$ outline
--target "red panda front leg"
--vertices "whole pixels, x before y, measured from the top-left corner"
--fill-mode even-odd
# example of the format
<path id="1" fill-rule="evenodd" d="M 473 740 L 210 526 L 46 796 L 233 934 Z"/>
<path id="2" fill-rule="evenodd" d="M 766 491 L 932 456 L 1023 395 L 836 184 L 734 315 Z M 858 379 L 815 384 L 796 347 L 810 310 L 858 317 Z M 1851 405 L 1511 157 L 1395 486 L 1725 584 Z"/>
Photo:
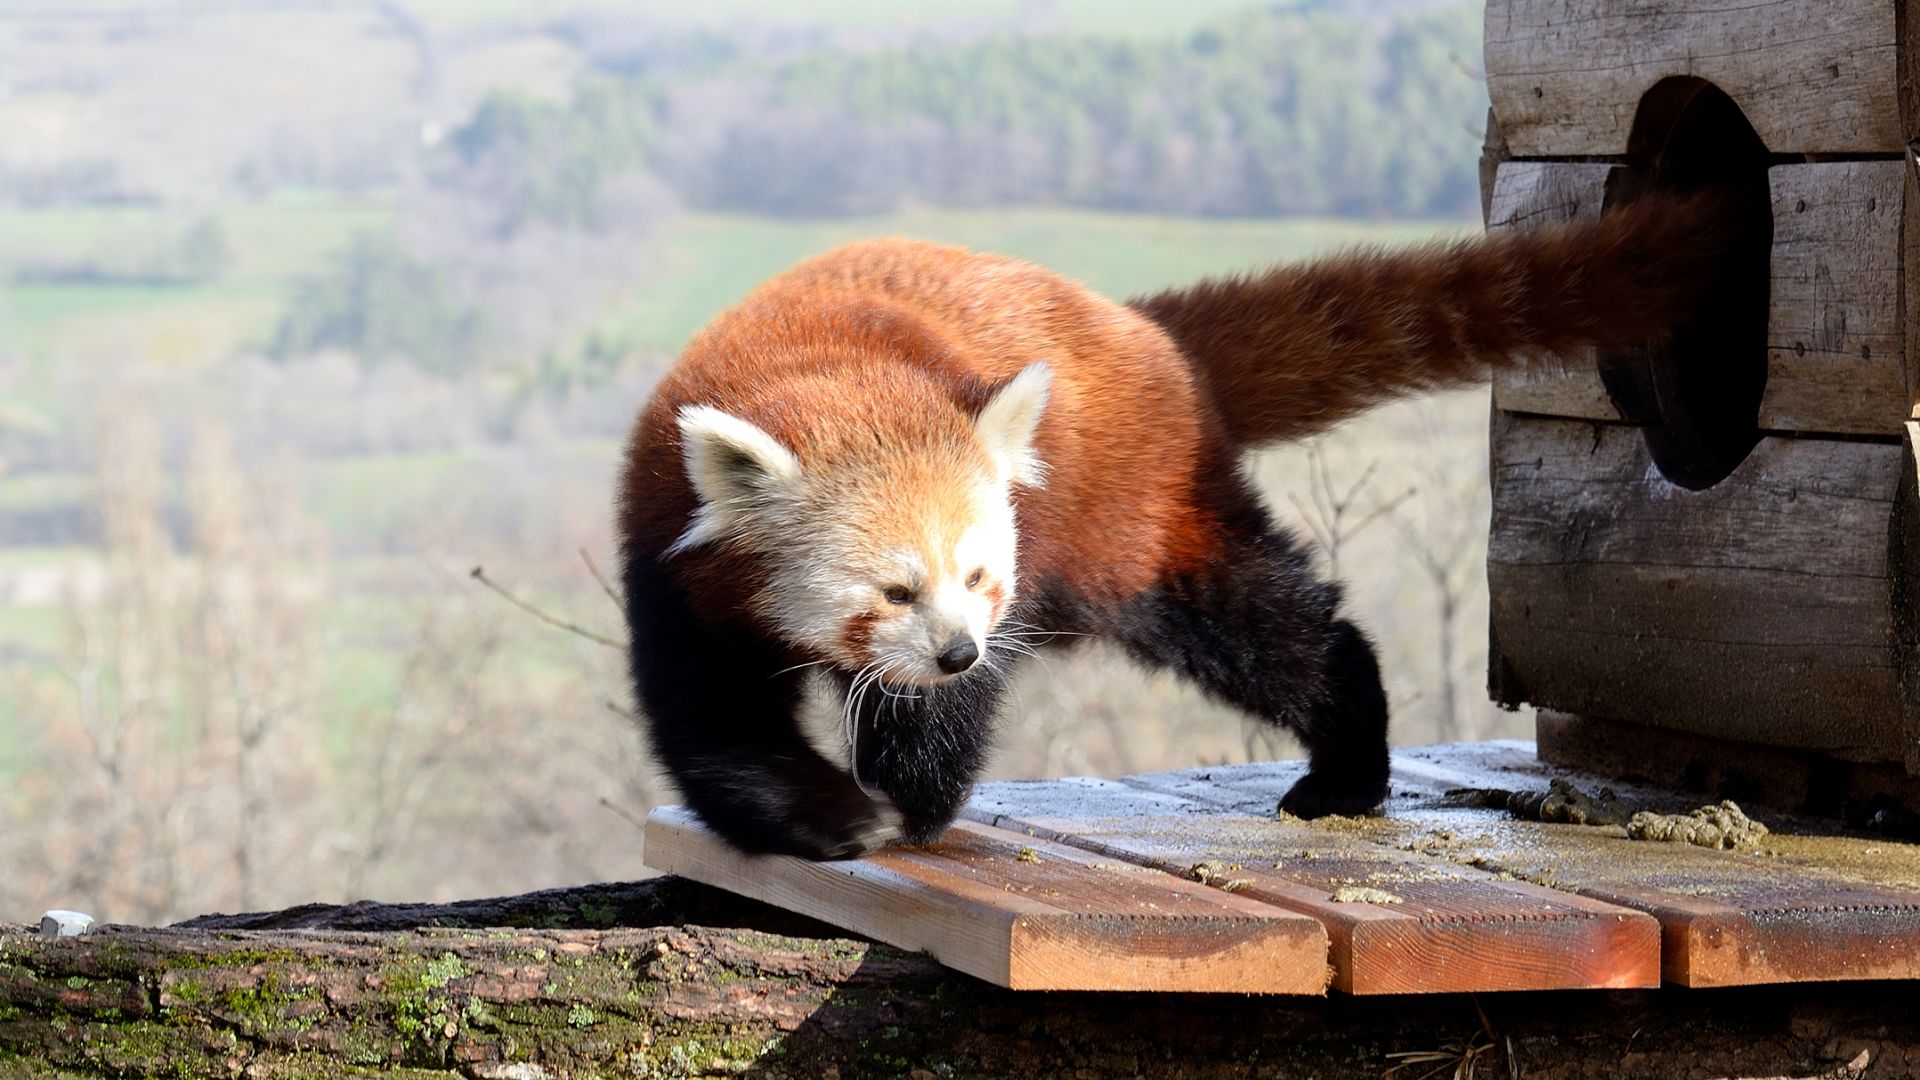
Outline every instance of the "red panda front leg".
<path id="1" fill-rule="evenodd" d="M 854 757 L 859 782 L 883 792 L 902 815 L 905 838 L 909 843 L 929 843 L 937 839 L 959 812 L 985 764 L 1012 657 L 991 656 L 991 667 L 985 662 L 952 681 L 933 686 L 903 688 L 869 687 L 853 705 Z"/>
<path id="2" fill-rule="evenodd" d="M 624 577 L 632 673 L 652 750 L 687 802 L 707 825 L 741 850 L 792 854 L 817 860 L 861 855 L 899 837 L 896 812 L 860 791 L 847 772 L 826 761 L 805 739 L 797 719 L 803 680 L 780 649 L 746 631 L 716 628 L 696 616 L 683 592 L 649 556 L 629 555 Z"/>
<path id="3" fill-rule="evenodd" d="M 1215 697 L 1290 730 L 1309 752 L 1310 771 L 1281 798 L 1280 809 L 1302 817 L 1364 813 L 1385 799 L 1388 773 L 1387 704 L 1372 646 L 1354 625 L 1335 616 L 1340 589 L 1320 579 L 1293 538 L 1283 531 L 1269 528 L 1231 535 L 1204 567 L 1164 582 L 1126 602 L 1106 629 L 1139 661 L 1178 672 Z"/>

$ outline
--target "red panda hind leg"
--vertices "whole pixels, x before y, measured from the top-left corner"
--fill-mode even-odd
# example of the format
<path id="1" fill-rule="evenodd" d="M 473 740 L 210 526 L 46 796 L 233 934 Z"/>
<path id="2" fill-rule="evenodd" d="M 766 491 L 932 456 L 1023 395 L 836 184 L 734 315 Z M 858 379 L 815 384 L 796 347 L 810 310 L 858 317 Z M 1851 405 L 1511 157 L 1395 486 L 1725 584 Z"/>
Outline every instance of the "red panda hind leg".
<path id="1" fill-rule="evenodd" d="M 743 851 L 791 854 L 813 859 L 853 858 L 900 838 L 897 812 L 883 801 L 868 797 L 846 772 L 824 759 L 806 740 L 798 720 L 803 676 L 788 668 L 786 656 L 764 640 L 746 632 L 718 629 L 697 617 L 684 594 L 651 557 L 628 553 L 624 575 L 632 673 L 653 753 L 706 824 Z"/>
<path id="2" fill-rule="evenodd" d="M 1286 728 L 1298 738 L 1309 754 L 1309 772 L 1282 798 L 1279 809 L 1303 817 L 1364 813 L 1385 800 L 1388 772 L 1387 703 L 1372 645 L 1354 625 L 1336 616 L 1339 588 L 1319 578 L 1295 540 L 1282 530 L 1269 529 L 1230 536 L 1209 564 L 1161 584 L 1127 601 L 1103 629 L 1141 663 L 1178 672 L 1212 696 Z"/>

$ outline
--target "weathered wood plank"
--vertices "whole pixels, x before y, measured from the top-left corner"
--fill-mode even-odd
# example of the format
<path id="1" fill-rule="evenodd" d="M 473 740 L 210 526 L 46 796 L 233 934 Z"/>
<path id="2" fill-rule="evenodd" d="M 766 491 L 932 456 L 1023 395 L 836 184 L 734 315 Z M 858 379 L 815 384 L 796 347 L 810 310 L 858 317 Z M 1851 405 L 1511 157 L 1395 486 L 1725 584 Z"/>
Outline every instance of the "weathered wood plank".
<path id="1" fill-rule="evenodd" d="M 1895 434 L 1907 418 L 1910 404 L 1903 361 L 1902 290 L 1902 224 L 1910 185 L 1900 160 L 1782 165 L 1769 170 L 1774 210 L 1767 386 L 1759 417 L 1764 430 Z"/>
<path id="2" fill-rule="evenodd" d="M 1770 150 L 1780 153 L 1898 152 L 1916 132 L 1911 100 L 1903 101 L 1899 69 L 1903 21 L 1895 11 L 1906 5 L 1879 0 L 1768 0 L 1732 5 L 1713 0 L 1489 0 L 1486 7 L 1485 58 L 1489 95 L 1513 157 L 1535 157 L 1622 154 L 1641 94 L 1663 77 L 1688 75 L 1709 79 L 1736 100 Z"/>
<path id="3" fill-rule="evenodd" d="M 1628 839 L 1617 829 L 1488 818 L 1487 812 L 1412 806 L 1394 812 L 1394 824 L 1379 833 L 1379 842 L 1458 851 L 1478 864 L 1650 913 L 1663 924 L 1663 977 L 1682 986 L 1707 987 L 1789 982 L 1920 978 L 1920 891 L 1893 883 L 1914 874 L 1920 850 L 1891 840 L 1770 836 L 1759 849 L 1734 853 Z M 1520 768 L 1490 774 L 1486 761 L 1457 765 L 1440 752 L 1396 777 L 1396 788 L 1415 798 L 1441 796 L 1450 788 L 1490 786 L 1527 773 Z M 1880 873 L 1858 857 L 1861 848 L 1874 849 L 1893 874 Z M 1596 777 L 1575 777 L 1591 791 L 1600 785 Z M 1423 838 L 1445 838 L 1441 846 Z"/>
<path id="4" fill-rule="evenodd" d="M 783 856 L 743 856 L 707 830 L 683 807 L 657 808 L 647 822 L 645 856 L 649 866 L 760 899 L 902 948 L 926 951 L 945 964 L 1007 988 L 1190 991 L 1320 994 L 1327 984 L 1327 934 L 1316 920 L 1293 912 L 1058 844 L 974 824 L 959 824 L 933 847 L 889 849 L 853 862 L 819 863 Z"/>
<path id="5" fill-rule="evenodd" d="M 1901 760 L 1907 777 L 1920 779 L 1920 421 L 1911 421 L 1903 426 L 1901 477 L 1889 532 L 1889 560 L 1892 589 L 1894 665 L 1902 692 L 1900 739 L 1904 750 Z M 1920 800 L 1906 799 L 1904 805 L 1920 811 Z"/>
<path id="6" fill-rule="evenodd" d="M 1496 422 L 1489 570 L 1494 689 L 1500 699 L 1768 744 L 1813 748 L 1856 760 L 1904 760 L 1901 701 L 1894 659 L 1888 528 L 1907 455 L 1898 445 L 1767 438 L 1730 477 L 1707 491 L 1687 492 L 1659 476 L 1636 428 L 1547 419 L 1507 419 Z"/>
<path id="7" fill-rule="evenodd" d="M 1311 915 L 1328 927 L 1335 988 L 1358 994 L 1644 986 L 1657 979 L 1657 931 L 1652 921 L 1604 903 L 1378 845 L 1326 825 L 1272 817 L 1270 799 L 1265 813 L 1165 814 L 1163 796 L 1117 783 L 1079 782 L 1071 788 L 1048 782 L 984 784 L 966 811 L 967 816 L 1173 873 L 1204 872 L 1238 882 L 1233 893 Z"/>
<path id="8" fill-rule="evenodd" d="M 1613 781 L 1541 765 L 1521 742 L 1402 749 L 1395 752 L 1391 798 L 1383 816 L 1342 820 L 1337 826 L 1343 836 L 1395 851 L 1411 850 L 1645 912 L 1662 924 L 1662 973 L 1669 982 L 1693 987 L 1920 977 L 1920 848 L 1879 838 L 1771 835 L 1759 850 L 1736 853 L 1628 839 L 1621 829 L 1521 821 L 1501 811 L 1445 806 L 1447 792 L 1465 787 L 1544 791 L 1551 776 L 1567 776 L 1589 793 Z M 1276 762 L 1127 777 L 1125 782 L 1153 791 L 1207 799 L 1224 808 L 1269 805 L 1301 774 L 1302 762 Z M 1669 814 L 1707 800 L 1619 783 L 1621 797 L 1637 807 Z M 1807 819 L 1763 814 L 1782 829 L 1810 828 Z"/>
<path id="9" fill-rule="evenodd" d="M 1766 387 L 1758 418 L 1762 430 L 1893 435 L 1907 417 L 1912 399 L 1907 389 L 1902 302 L 1903 223 L 1912 189 L 1901 161 L 1867 161 L 1776 166 L 1769 171 L 1774 218 Z M 1608 164 L 1508 162 L 1497 173 L 1489 222 L 1490 231 L 1594 216 L 1600 213 Z M 1530 356 L 1494 375 L 1494 405 L 1504 411 L 1616 421 L 1622 418 L 1603 386 L 1592 348 L 1568 354 Z"/>
<path id="10" fill-rule="evenodd" d="M 1903 189 L 1900 248 L 1901 270 L 1903 363 L 1910 417 L 1920 418 L 1920 145 L 1909 149 L 1907 178 Z M 1916 71 L 1913 86 L 1920 87 L 1920 71 Z M 1920 59 L 1915 59 L 1915 66 L 1920 68 Z"/>

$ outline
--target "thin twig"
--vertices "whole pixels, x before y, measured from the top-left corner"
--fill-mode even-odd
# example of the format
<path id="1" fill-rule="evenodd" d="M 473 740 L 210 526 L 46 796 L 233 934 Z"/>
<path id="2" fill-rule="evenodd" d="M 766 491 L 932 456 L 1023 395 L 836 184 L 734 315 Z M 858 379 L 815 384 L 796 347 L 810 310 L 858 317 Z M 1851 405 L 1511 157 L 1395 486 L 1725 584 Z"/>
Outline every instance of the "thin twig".
<path id="1" fill-rule="evenodd" d="M 616 608 L 624 612 L 625 606 L 624 602 L 619 594 L 600 570 L 587 549 L 581 548 L 579 553 L 589 572 L 599 584 L 604 592 L 614 604 Z"/>
<path id="2" fill-rule="evenodd" d="M 617 815 L 637 829 L 644 831 L 645 826 L 643 822 L 636 818 L 624 808 L 619 806 L 603 795 L 599 800 L 601 806 Z"/>
<path id="3" fill-rule="evenodd" d="M 567 631 L 609 648 L 625 651 L 629 644 L 596 633 L 547 613 L 516 596 L 489 578 L 481 566 L 475 566 L 470 573 L 471 577 L 498 594 L 517 607 L 554 627 Z"/>
<path id="4" fill-rule="evenodd" d="M 1345 536 L 1350 539 L 1356 536 L 1376 520 L 1392 511 L 1417 493 L 1417 489 L 1410 487 L 1399 495 L 1381 504 L 1366 516 L 1360 519 Z"/>

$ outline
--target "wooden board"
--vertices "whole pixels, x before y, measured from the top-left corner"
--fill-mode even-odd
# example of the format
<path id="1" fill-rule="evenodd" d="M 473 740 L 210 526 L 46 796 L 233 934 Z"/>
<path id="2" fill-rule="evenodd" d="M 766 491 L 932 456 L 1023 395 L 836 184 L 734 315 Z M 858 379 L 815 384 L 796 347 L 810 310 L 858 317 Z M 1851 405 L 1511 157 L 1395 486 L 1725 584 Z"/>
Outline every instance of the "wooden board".
<path id="1" fill-rule="evenodd" d="M 1866 161 L 1784 165 L 1769 169 L 1774 225 L 1767 354 L 1768 380 L 1757 420 L 1764 431 L 1898 435 L 1913 400 L 1907 385 L 1902 309 L 1904 228 L 1914 190 L 1903 161 Z M 1506 162 L 1496 174 L 1489 218 L 1490 231 L 1599 215 L 1609 164 Z M 1504 411 L 1616 421 L 1621 418 L 1601 381 L 1592 349 L 1561 356 L 1532 356 L 1494 376 L 1494 405 Z"/>
<path id="2" fill-rule="evenodd" d="M 1454 849 L 1469 852 L 1475 863 L 1646 912 L 1659 919 L 1663 929 L 1663 975 L 1668 982 L 1695 988 L 1793 982 L 1920 978 L 1920 891 L 1887 883 L 1883 875 L 1846 872 L 1836 855 L 1849 849 L 1878 850 L 1880 862 L 1911 869 L 1920 855 L 1913 847 L 1874 837 L 1816 849 L 1789 836 L 1771 838 L 1753 853 L 1732 853 L 1676 844 L 1628 840 L 1615 829 L 1488 819 L 1485 811 L 1410 808 L 1395 812 L 1397 828 L 1387 842 L 1420 844 L 1419 836 L 1445 836 Z M 1442 754 L 1396 776 L 1396 788 L 1415 798 L 1440 795 L 1450 788 L 1514 784 L 1525 772 L 1459 766 Z M 1531 787 L 1543 788 L 1547 770 L 1538 771 Z M 1582 778 L 1590 791 L 1599 782 Z"/>
<path id="3" fill-rule="evenodd" d="M 1197 814 L 1190 807 L 1169 813 L 1166 797 L 1117 782 L 1074 781 L 984 784 L 966 811 L 970 818 L 1068 843 L 1111 857 L 1179 874 L 1201 865 L 1243 883 L 1234 894 L 1308 914 L 1324 923 L 1330 936 L 1334 987 L 1353 994 L 1379 994 L 1652 986 L 1658 981 L 1658 928 L 1652 920 L 1613 905 L 1398 850 L 1321 825 L 1272 816 L 1273 798 L 1244 813 Z M 1373 902 L 1356 899 L 1361 889 L 1380 890 Z"/>
<path id="4" fill-rule="evenodd" d="M 1886 0 L 1766 0 L 1730 5 L 1718 0 L 1487 0 L 1485 56 L 1489 96 L 1513 157 L 1556 157 L 1624 154 L 1638 101 L 1661 78 L 1685 74 L 1708 79 L 1734 98 L 1771 151 L 1782 153 L 1856 154 L 1899 152 L 1917 134 L 1910 81 L 1903 101 L 1900 71 L 1905 2 Z M 1909 40 L 1904 61 L 1914 63 Z"/>
<path id="5" fill-rule="evenodd" d="M 1908 457 L 1901 445 L 1766 438 L 1730 477 L 1705 491 L 1689 492 L 1662 479 L 1634 428 L 1566 420 L 1497 418 L 1492 460 L 1493 510 L 1488 559 L 1492 638 L 1492 689 L 1499 700 L 1712 734 L 1724 738 L 1813 749 L 1856 760 L 1904 761 L 1906 740 L 1893 644 L 1894 619 L 1887 533 Z"/>
<path id="6" fill-rule="evenodd" d="M 1754 854 L 1631 840 L 1618 828 L 1525 822 L 1498 811 L 1442 807 L 1447 791 L 1464 788 L 1543 790 L 1552 776 L 1570 773 L 1537 763 L 1528 744 L 1510 742 L 1396 750 L 1391 799 L 1384 815 L 1343 824 L 1345 834 L 1396 852 L 1409 849 L 1437 858 L 1454 859 L 1596 900 L 1645 912 L 1661 924 L 1663 978 L 1680 986 L 1703 987 L 1818 981 L 1920 978 L 1920 854 L 1920 848 L 1876 838 L 1816 842 L 1788 835 L 1773 837 Z M 1268 805 L 1300 776 L 1302 762 L 1280 762 L 1129 777 L 1127 782 L 1160 793 L 1206 798 L 1226 811 Z M 1680 812 L 1706 800 L 1574 774 L 1584 791 L 1613 782 L 1627 802 L 1663 812 Z M 1757 813 L 1781 829 L 1812 828 L 1806 819 Z"/>
<path id="7" fill-rule="evenodd" d="M 1900 250 L 1901 266 L 1903 360 L 1905 364 L 1910 416 L 1920 417 L 1920 147 L 1912 147 L 1907 155 L 1908 174 L 1904 192 Z M 1920 56 L 1914 56 L 1914 72 L 1908 85 L 1920 86 Z"/>
<path id="8" fill-rule="evenodd" d="M 743 856 L 707 830 L 683 807 L 662 807 L 649 815 L 644 846 L 647 865 L 775 904 L 902 948 L 925 951 L 949 966 L 1011 989 L 1204 991 L 1319 995 L 1327 984 L 1327 936 L 1318 921 L 1267 904 L 1039 839 L 972 824 L 959 824 L 935 848 L 895 848 L 852 862 L 814 863 L 788 856 Z"/>
<path id="9" fill-rule="evenodd" d="M 1898 434 L 1910 411 L 1902 319 L 1902 225 L 1912 188 L 1904 161 L 1864 161 L 1777 166 L 1769 170 L 1774 212 L 1767 387 L 1761 406 L 1760 425 L 1765 430 L 1884 434 Z"/>
<path id="10" fill-rule="evenodd" d="M 1567 776 L 1589 793 L 1610 784 L 1630 806 L 1671 814 L 1710 800 L 1701 795 L 1572 771 L 1537 761 L 1531 743 L 1507 742 L 1397 749 L 1384 814 L 1310 822 L 1273 817 L 1272 806 L 1305 769 L 1301 761 L 1213 767 L 1125 778 L 981 784 L 961 823 L 937 846 L 888 850 L 855 862 L 825 863 L 734 854 L 678 807 L 657 810 L 648 825 L 648 864 L 786 907 L 902 947 L 925 950 L 951 966 L 1012 987 L 1315 993 L 1327 983 L 1358 994 L 1649 985 L 1657 979 L 1694 987 L 1869 979 L 1920 980 L 1920 846 L 1836 831 L 1830 821 L 1748 806 L 1775 830 L 1759 846 L 1734 852 L 1628 839 L 1623 829 L 1523 821 L 1501 810 L 1467 807 L 1448 793 L 1460 788 L 1542 790 L 1553 776 Z M 1186 879 L 1197 864 L 1231 891 Z M 1344 894 L 1347 888 L 1378 889 L 1389 897 Z"/>

